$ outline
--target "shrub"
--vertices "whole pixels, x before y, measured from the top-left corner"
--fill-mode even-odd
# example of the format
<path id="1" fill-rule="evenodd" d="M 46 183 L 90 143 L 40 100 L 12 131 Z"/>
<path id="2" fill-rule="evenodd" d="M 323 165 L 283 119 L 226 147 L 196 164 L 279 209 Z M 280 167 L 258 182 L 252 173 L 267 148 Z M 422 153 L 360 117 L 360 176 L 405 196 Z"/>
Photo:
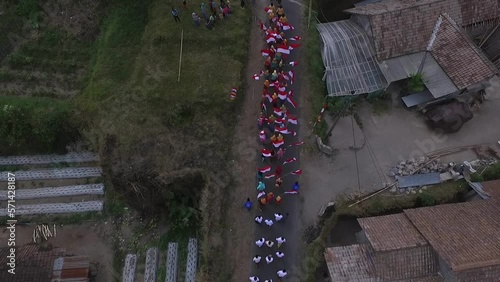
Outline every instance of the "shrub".
<path id="1" fill-rule="evenodd" d="M 497 163 L 492 165 L 485 169 L 485 170 L 482 174 L 482 179 L 483 177 L 484 181 L 495 180 L 500 179 L 500 162 Z"/>
<path id="2" fill-rule="evenodd" d="M 76 125 L 72 121 L 71 107 L 69 103 L 46 98 L 0 97 L 0 119 L 2 122 L 0 125 L 0 154 L 39 153 L 43 153 L 63 151 L 66 145 L 77 137 Z"/>
<path id="3" fill-rule="evenodd" d="M 409 76 L 408 83 L 408 90 L 410 90 L 412 92 L 422 92 L 424 89 L 423 76 L 421 73 L 415 73 L 417 74 L 412 74 Z"/>
<path id="4" fill-rule="evenodd" d="M 436 200 L 434 196 L 427 192 L 422 192 L 417 198 L 417 206 L 431 206 L 435 205 L 437 201 Z"/>

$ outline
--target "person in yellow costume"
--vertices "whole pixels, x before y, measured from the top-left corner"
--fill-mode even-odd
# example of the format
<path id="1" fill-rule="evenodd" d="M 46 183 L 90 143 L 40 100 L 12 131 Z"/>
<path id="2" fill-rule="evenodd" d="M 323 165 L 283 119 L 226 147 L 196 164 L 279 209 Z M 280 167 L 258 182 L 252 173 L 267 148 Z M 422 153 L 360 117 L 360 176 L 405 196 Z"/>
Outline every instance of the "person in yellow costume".
<path id="1" fill-rule="evenodd" d="M 278 134 L 277 139 L 277 141 L 282 141 L 283 140 L 283 136 L 280 134 Z"/>

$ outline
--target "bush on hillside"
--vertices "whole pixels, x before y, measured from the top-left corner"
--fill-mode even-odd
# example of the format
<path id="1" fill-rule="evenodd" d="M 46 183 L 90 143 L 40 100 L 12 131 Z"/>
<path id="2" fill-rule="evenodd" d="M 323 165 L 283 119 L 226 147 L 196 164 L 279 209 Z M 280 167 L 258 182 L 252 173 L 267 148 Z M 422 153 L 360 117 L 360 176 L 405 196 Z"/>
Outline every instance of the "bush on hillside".
<path id="1" fill-rule="evenodd" d="M 5 155 L 33 153 L 43 153 L 60 152 L 64 151 L 66 145 L 77 137 L 77 131 L 75 126 L 72 121 L 71 108 L 68 103 L 46 98 L 34 98 L 0 97 L 0 132 L 0 154 Z"/>

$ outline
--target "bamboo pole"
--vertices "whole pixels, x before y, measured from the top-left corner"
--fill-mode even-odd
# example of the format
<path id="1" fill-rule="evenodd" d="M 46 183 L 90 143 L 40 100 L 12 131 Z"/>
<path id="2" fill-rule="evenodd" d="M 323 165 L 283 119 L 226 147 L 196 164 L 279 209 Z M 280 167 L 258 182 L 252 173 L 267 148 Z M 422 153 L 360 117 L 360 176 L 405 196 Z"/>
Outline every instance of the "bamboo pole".
<path id="1" fill-rule="evenodd" d="M 180 81 L 181 71 L 182 56 L 183 44 L 183 29 L 181 32 L 181 39 L 180 54 L 179 65 L 178 82 Z"/>

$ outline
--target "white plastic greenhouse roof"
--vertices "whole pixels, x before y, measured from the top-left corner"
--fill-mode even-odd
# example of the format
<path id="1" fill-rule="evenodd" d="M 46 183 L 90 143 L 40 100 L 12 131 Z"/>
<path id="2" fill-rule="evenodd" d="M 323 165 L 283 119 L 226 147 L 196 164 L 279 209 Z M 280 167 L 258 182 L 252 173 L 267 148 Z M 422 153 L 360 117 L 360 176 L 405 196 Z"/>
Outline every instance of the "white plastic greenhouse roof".
<path id="1" fill-rule="evenodd" d="M 375 58 L 375 54 L 370 41 L 366 34 L 357 24 L 350 20 L 343 20 L 334 22 L 319 24 L 317 28 L 323 41 L 322 48 L 322 56 L 325 67 L 325 77 L 329 96 L 338 96 L 355 95 L 373 92 L 383 89 L 387 84 Z"/>

